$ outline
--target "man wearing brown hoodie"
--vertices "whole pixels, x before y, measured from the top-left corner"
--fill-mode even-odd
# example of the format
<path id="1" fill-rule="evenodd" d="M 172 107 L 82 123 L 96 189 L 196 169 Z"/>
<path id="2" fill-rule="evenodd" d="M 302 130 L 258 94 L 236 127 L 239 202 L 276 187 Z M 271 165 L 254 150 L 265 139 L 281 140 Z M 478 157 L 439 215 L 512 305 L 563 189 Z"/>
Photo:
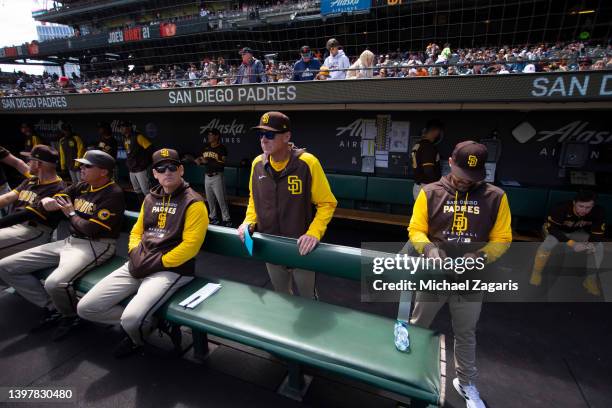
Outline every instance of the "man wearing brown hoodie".
<path id="1" fill-rule="evenodd" d="M 424 186 L 416 199 L 408 231 L 410 240 L 418 252 L 431 259 L 462 258 L 471 258 L 485 264 L 493 262 L 505 253 L 512 241 L 511 218 L 507 197 L 503 190 L 485 182 L 485 163 L 487 156 L 487 147 L 471 140 L 457 144 L 449 161 L 451 173 L 438 181 Z M 428 328 L 438 312 L 445 303 L 449 304 L 455 340 L 454 351 L 457 378 L 452 381 L 458 393 L 465 398 L 467 408 L 481 408 L 485 406 L 474 383 L 477 377 L 476 360 L 476 327 L 482 306 L 483 291 L 417 292 L 411 324 Z"/>
<path id="2" fill-rule="evenodd" d="M 303 149 L 296 149 L 291 142 L 291 123 L 288 117 L 280 112 L 268 112 L 261 116 L 259 125 L 255 127 L 263 152 L 253 161 L 249 185 L 250 195 L 245 219 L 238 229 L 239 236 L 244 242 L 244 234 L 246 229 L 274 235 L 296 238 L 299 254 L 303 256 L 311 252 L 320 241 L 334 213 L 337 203 L 321 165 L 317 158 Z M 316 297 L 315 288 L 315 272 L 267 263 L 268 272 L 275 290 L 284 293 L 292 293 L 292 281 L 295 281 L 300 296 L 310 298 Z"/>
<path id="3" fill-rule="evenodd" d="M 113 352 L 116 358 L 126 357 L 142 349 L 146 337 L 157 325 L 153 315 L 177 290 L 192 280 L 195 273 L 195 258 L 204 240 L 208 224 L 208 215 L 202 197 L 183 180 L 184 169 L 177 152 L 171 149 L 160 149 L 153 154 L 153 174 L 160 184 L 152 189 L 145 198 L 138 218 L 131 232 L 128 245 L 129 261 L 96 284 L 79 302 L 77 312 L 82 319 L 108 324 L 120 323 L 126 334 Z M 169 333 L 176 348 L 180 342 L 180 330 L 174 326 Z M 125 308 L 119 304 L 130 295 L 135 295 Z M 162 330 L 168 327 L 161 325 Z"/>

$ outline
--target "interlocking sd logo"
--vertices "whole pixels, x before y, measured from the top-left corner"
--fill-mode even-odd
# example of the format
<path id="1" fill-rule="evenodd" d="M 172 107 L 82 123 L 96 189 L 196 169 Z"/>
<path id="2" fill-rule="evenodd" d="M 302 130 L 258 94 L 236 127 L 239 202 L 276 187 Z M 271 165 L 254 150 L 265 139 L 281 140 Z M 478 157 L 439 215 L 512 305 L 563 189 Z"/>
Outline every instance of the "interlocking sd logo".
<path id="1" fill-rule="evenodd" d="M 294 195 L 298 195 L 302 193 L 302 182 L 298 177 L 298 176 L 293 175 L 288 177 L 288 190 Z"/>

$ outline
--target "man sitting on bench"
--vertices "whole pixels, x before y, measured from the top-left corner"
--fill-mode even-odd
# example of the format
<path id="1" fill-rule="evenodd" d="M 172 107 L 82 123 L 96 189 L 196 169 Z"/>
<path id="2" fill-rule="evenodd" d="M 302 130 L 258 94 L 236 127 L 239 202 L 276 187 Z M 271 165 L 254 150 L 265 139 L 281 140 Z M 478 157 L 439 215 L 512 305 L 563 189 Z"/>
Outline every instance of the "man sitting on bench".
<path id="1" fill-rule="evenodd" d="M 603 207 L 595 204 L 596 196 L 594 192 L 588 191 L 579 191 L 574 200 L 557 204 L 551 211 L 543 228 L 545 239 L 537 250 L 531 275 L 530 283 L 535 286 L 539 286 L 542 281 L 542 273 L 553 250 L 559 243 L 563 243 L 574 252 L 587 254 L 587 275 L 583 282 L 583 287 L 592 295 L 597 296 L 601 294 L 597 276 L 597 271 L 603 262 L 604 248 L 602 242 L 604 238 L 605 226 L 605 211 Z"/>
<path id="2" fill-rule="evenodd" d="M 59 154 L 48 146 L 39 144 L 34 147 L 31 152 L 26 154 L 30 157 L 29 164 L 29 172 L 34 176 L 25 180 L 18 186 L 11 191 L 0 196 L 0 208 L 9 207 L 12 203 L 12 208 L 9 215 L 0 219 L 0 258 L 8 256 L 49 242 L 53 231 L 57 226 L 59 219 L 55 214 L 46 212 L 42 207 L 41 200 L 46 197 L 50 197 L 64 189 L 66 185 L 56 172 L 56 166 L 59 161 Z"/>
<path id="3" fill-rule="evenodd" d="M 63 338 L 80 323 L 76 313 L 76 298 L 72 284 L 87 271 L 102 264 L 114 256 L 116 239 L 118 238 L 125 205 L 123 191 L 111 178 L 116 161 L 107 154 L 98 150 L 91 150 L 81 159 L 76 159 L 81 163 L 80 170 L 83 181 L 72 185 L 53 197 L 45 197 L 41 202 L 46 212 L 60 211 L 69 219 L 71 235 L 64 240 L 49 243 L 23 251 L 0 260 L 0 277 L 26 299 L 44 309 L 43 319 L 37 329 L 47 328 L 60 321 L 53 337 L 54 342 Z M 51 267 L 56 268 L 47 278 L 43 287 L 34 272 Z"/>
<path id="4" fill-rule="evenodd" d="M 262 115 L 259 125 L 254 127 L 261 144 L 263 154 L 254 159 L 249 182 L 250 196 L 245 220 L 238 230 L 240 239 L 244 241 L 244 232 L 246 228 L 255 229 L 260 232 L 282 236 L 296 238 L 300 255 L 306 255 L 314 249 L 322 237 L 334 213 L 337 203 L 321 165 L 317 158 L 303 149 L 296 149 L 291 142 L 291 126 L 289 118 L 280 112 L 269 112 Z M 315 298 L 315 272 L 266 263 L 267 269 L 275 290 L 284 293 L 292 293 L 292 277 L 296 284 L 301 297 Z M 313 214 L 313 203 L 317 213 Z"/>
<path id="5" fill-rule="evenodd" d="M 78 303 L 78 313 L 83 319 L 108 324 L 120 324 L 126 335 L 114 350 L 114 356 L 120 358 L 129 356 L 140 350 L 145 342 L 145 338 L 156 325 L 153 314 L 180 288 L 192 280 L 195 273 L 195 258 L 204 240 L 208 224 L 208 215 L 202 197 L 183 180 L 184 169 L 175 150 L 161 149 L 153 154 L 153 174 L 160 184 L 145 197 L 138 219 L 131 232 L 128 245 L 129 261 L 96 284 Z M 172 338 L 175 347 L 180 347 L 180 329 L 176 327 L 161 326 Z M 119 304 L 131 295 L 135 295 L 125 308 Z"/>

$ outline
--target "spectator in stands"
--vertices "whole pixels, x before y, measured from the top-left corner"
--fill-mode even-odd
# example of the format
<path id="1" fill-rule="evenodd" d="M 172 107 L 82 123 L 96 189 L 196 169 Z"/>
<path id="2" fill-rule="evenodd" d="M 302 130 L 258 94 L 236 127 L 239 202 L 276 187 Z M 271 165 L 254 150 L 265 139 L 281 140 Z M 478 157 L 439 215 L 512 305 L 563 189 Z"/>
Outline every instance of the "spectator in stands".
<path id="1" fill-rule="evenodd" d="M 441 262 L 453 258 L 470 259 L 487 265 L 495 261 L 507 251 L 512 240 L 511 217 L 507 197 L 503 190 L 484 181 L 486 175 L 485 164 L 487 157 L 487 147 L 471 140 L 457 144 L 449 161 L 451 173 L 434 183 L 425 186 L 416 199 L 408 229 L 410 242 L 418 252 L 430 260 Z M 454 335 L 454 355 L 457 377 L 452 382 L 455 389 L 465 399 L 467 408 L 486 408 L 475 384 L 478 374 L 476 363 L 476 329 L 482 307 L 484 291 L 417 291 L 414 309 L 410 323 L 425 328 L 429 327 L 441 308 L 448 302 Z M 451 282 L 459 281 L 465 284 L 476 271 L 479 278 L 488 271 L 484 270 L 468 271 L 449 278 Z M 473 208 L 462 204 L 469 200 L 478 204 Z M 448 211 L 449 206 L 456 210 Z"/>
<path id="2" fill-rule="evenodd" d="M 605 210 L 602 206 L 596 205 L 596 194 L 591 191 L 579 191 L 574 200 L 556 204 L 552 209 L 543 227 L 544 240 L 538 249 L 536 254 L 530 280 L 531 285 L 539 286 L 542 281 L 542 273 L 554 248 L 560 243 L 564 243 L 564 248 L 571 252 L 587 254 L 587 275 L 583 282 L 583 286 L 592 296 L 599 296 L 601 293 L 598 281 L 597 273 L 603 263 L 604 249 L 603 245 L 605 229 Z"/>
<path id="3" fill-rule="evenodd" d="M 317 76 L 315 79 L 318 80 L 328 80 L 330 76 L 330 72 L 328 68 L 329 67 L 323 66 L 322 65 Z"/>
<path id="4" fill-rule="evenodd" d="M 151 163 L 151 154 L 153 148 L 152 144 L 142 133 L 135 131 L 131 122 L 123 120 L 120 124 L 120 130 L 123 137 L 123 143 L 127 156 L 126 165 L 128 169 L 131 183 L 138 198 L 141 204 L 149 190 L 149 174 L 148 169 Z"/>
<path id="5" fill-rule="evenodd" d="M 310 47 L 305 45 L 301 47 L 300 51 L 301 59 L 297 61 L 294 65 L 293 70 L 293 81 L 301 81 L 314 80 L 319 71 L 321 64 L 318 60 L 313 57 Z"/>
<path id="6" fill-rule="evenodd" d="M 81 178 L 80 163 L 75 160 L 81 159 L 85 153 L 85 145 L 84 145 L 81 137 L 73 132 L 72 126 L 66 122 L 61 123 L 61 137 L 59 141 L 60 167 L 63 172 L 68 172 L 73 184 L 79 182 Z"/>
<path id="7" fill-rule="evenodd" d="M 24 147 L 24 151 L 29 152 L 31 151 L 33 147 L 37 145 L 42 143 L 41 138 L 35 134 L 34 128 L 32 124 L 28 122 L 23 122 L 20 129 L 25 138 Z"/>
<path id="8" fill-rule="evenodd" d="M 263 153 L 253 160 L 249 184 L 250 196 L 245 219 L 238 229 L 239 238 L 244 241 L 245 231 L 257 231 L 277 235 L 296 238 L 300 255 L 307 255 L 317 246 L 333 216 L 337 203 L 322 167 L 317 158 L 303 149 L 296 148 L 290 141 L 292 135 L 290 119 L 280 112 L 267 112 L 260 118 L 259 125 L 254 128 L 260 141 Z M 273 286 L 276 291 L 291 294 L 294 280 L 301 297 L 316 298 L 315 272 L 266 263 Z M 317 208 L 313 215 L 313 204 Z"/>
<path id="9" fill-rule="evenodd" d="M 330 72 L 330 79 L 334 80 L 345 79 L 347 75 L 346 69 L 349 68 L 350 64 L 349 60 L 342 49 L 339 42 L 334 38 L 332 38 L 327 41 L 326 47 L 329 52 L 329 56 L 324 60 L 324 65 L 329 68 Z"/>
<path id="10" fill-rule="evenodd" d="M 240 52 L 242 59 L 242 63 L 238 71 L 234 84 L 264 83 L 267 82 L 265 69 L 262 62 L 253 57 L 253 51 L 248 47 L 244 47 Z"/>
<path id="11" fill-rule="evenodd" d="M 62 93 L 76 93 L 76 89 L 74 85 L 67 76 L 61 76 L 58 80 L 58 84 Z"/>
<path id="12" fill-rule="evenodd" d="M 224 175 L 224 170 L 226 159 L 228 154 L 227 149 L 221 142 L 221 132 L 217 129 L 213 128 L 206 130 L 207 140 L 201 156 L 196 159 L 197 163 L 205 166 L 205 178 L 204 183 L 206 195 L 210 211 L 210 224 L 215 225 L 222 225 L 230 228 L 232 224 L 229 209 L 226 199 Z M 218 218 L 217 202 L 221 210 L 222 219 Z"/>
<path id="13" fill-rule="evenodd" d="M 374 66 L 375 55 L 369 50 L 364 50 L 361 54 L 358 60 L 350 66 L 346 78 L 350 79 L 373 78 L 373 74 Z"/>

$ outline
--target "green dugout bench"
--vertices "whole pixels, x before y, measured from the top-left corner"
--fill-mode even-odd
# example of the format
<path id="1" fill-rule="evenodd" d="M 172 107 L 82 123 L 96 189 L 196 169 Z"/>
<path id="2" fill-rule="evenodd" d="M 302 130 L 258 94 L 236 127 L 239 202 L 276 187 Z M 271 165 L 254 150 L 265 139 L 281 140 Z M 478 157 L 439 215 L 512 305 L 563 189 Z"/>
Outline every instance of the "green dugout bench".
<path id="1" fill-rule="evenodd" d="M 269 352 L 287 362 L 288 375 L 279 392 L 296 399 L 301 399 L 307 382 L 300 367 L 306 366 L 362 382 L 391 394 L 396 399 L 414 406 L 442 405 L 443 399 L 445 357 L 443 337 L 427 329 L 411 327 L 411 353 L 400 353 L 393 345 L 394 320 L 387 318 L 309 299 L 281 294 L 265 289 L 223 279 L 197 278 L 174 295 L 159 311 L 160 316 L 176 324 L 190 327 L 193 333 L 195 357 L 205 358 L 208 352 L 208 333 Z M 359 249 L 322 243 L 310 255 L 302 257 L 297 253 L 296 240 L 254 233 L 254 256 L 250 258 L 234 229 L 209 226 L 203 250 L 221 255 L 248 258 L 312 270 L 345 279 L 361 280 L 361 258 Z M 86 293 L 100 280 L 125 262 L 122 257 L 115 257 L 106 264 L 91 271 L 76 282 L 76 290 Z M 194 309 L 185 309 L 178 304 L 208 282 L 221 283 L 222 289 Z M 127 218 L 133 223 L 138 213 L 126 212 Z"/>

